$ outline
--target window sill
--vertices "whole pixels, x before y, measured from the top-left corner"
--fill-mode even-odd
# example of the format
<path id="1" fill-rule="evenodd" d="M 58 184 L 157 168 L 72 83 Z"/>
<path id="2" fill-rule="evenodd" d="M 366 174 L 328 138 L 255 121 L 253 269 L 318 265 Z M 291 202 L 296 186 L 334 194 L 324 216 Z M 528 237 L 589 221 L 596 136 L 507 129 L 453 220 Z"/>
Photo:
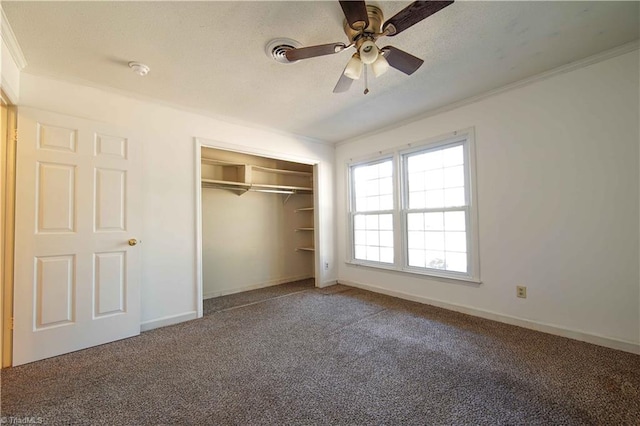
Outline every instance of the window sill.
<path id="1" fill-rule="evenodd" d="M 447 282 L 474 284 L 478 285 L 483 284 L 481 280 L 476 278 L 460 276 L 443 275 L 420 271 L 406 268 L 400 269 L 393 265 L 388 265 L 357 261 L 344 261 L 348 266 L 369 268 L 396 273 L 403 275 L 411 275 L 421 277 L 425 279 L 430 279 Z"/>

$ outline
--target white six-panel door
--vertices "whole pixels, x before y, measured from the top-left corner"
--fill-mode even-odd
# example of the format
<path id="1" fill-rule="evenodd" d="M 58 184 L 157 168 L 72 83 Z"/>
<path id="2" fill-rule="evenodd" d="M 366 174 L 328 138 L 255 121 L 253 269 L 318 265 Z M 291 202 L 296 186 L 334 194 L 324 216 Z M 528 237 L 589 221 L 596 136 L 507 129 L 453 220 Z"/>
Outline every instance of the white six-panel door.
<path id="1" fill-rule="evenodd" d="M 129 239 L 140 240 L 140 141 L 123 131 L 102 123 L 21 107 L 18 116 L 17 180 L 16 209 L 13 365 L 18 365 L 136 335 L 140 333 L 140 245 L 129 245 Z"/>

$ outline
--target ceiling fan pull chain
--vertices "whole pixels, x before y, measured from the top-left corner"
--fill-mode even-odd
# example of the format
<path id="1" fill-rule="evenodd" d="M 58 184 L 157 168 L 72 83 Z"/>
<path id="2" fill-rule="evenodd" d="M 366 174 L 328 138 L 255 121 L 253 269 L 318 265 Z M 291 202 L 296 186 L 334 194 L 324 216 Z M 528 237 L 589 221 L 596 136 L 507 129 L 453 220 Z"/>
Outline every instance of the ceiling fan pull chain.
<path id="1" fill-rule="evenodd" d="M 364 78 L 365 88 L 364 93 L 365 95 L 369 93 L 368 84 L 368 73 L 367 71 L 368 65 L 365 64 L 363 68 L 364 68 Z"/>

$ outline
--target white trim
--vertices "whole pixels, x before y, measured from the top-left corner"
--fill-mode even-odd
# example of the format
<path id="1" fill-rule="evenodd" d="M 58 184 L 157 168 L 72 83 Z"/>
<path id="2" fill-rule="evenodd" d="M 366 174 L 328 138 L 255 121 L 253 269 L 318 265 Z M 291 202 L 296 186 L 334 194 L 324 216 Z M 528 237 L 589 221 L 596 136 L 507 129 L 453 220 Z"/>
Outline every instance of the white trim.
<path id="1" fill-rule="evenodd" d="M 191 311 L 189 312 L 167 316 L 160 318 L 152 320 L 145 321 L 141 323 L 140 327 L 140 331 L 143 332 L 158 328 L 164 327 L 192 320 L 197 318 L 197 311 Z"/>
<path id="2" fill-rule="evenodd" d="M 627 352 L 636 354 L 640 354 L 640 343 L 618 339 L 559 326 L 502 314 L 495 312 L 472 307 L 429 298 L 399 291 L 392 290 L 372 285 L 346 280 L 339 279 L 338 283 L 370 291 L 377 293 L 438 307 L 474 316 L 504 323 L 542 332 Z"/>
<path id="3" fill-rule="evenodd" d="M 566 64 L 560 66 L 536 75 L 525 78 L 492 90 L 432 109 L 426 111 L 387 126 L 384 126 L 348 139 L 335 143 L 336 147 L 349 144 L 353 142 L 371 137 L 375 135 L 403 127 L 409 124 L 459 108 L 481 101 L 487 98 L 493 97 L 509 91 L 530 85 L 547 79 L 556 76 L 582 68 L 640 49 L 640 41 L 636 40 L 576 61 Z"/>
<path id="4" fill-rule="evenodd" d="M 20 46 L 14 33 L 5 14 L 4 10 L 0 6 L 1 18 L 0 37 L 1 35 L 2 41 L 6 44 L 10 54 L 17 66 L 20 71 L 25 68 L 27 64 L 26 60 Z"/>
<path id="5" fill-rule="evenodd" d="M 324 282 L 320 285 L 317 285 L 318 288 L 323 288 L 338 284 L 338 280 L 331 280 Z"/>
<path id="6" fill-rule="evenodd" d="M 202 177 L 201 166 L 201 151 L 202 143 L 195 137 L 195 177 L 194 175 L 196 208 L 195 207 L 196 221 L 196 269 L 195 273 L 196 279 L 195 299 L 194 304 L 196 308 L 197 318 L 201 318 L 203 315 L 203 276 L 202 271 L 203 267 L 202 252 L 202 188 L 201 181 Z"/>
<path id="7" fill-rule="evenodd" d="M 314 278 L 313 275 L 305 275 L 295 276 L 291 277 L 283 278 L 250 285 L 237 288 L 220 291 L 205 293 L 203 295 L 203 299 L 208 299 L 228 295 L 252 290 L 275 286 L 291 282 Z"/>
<path id="8" fill-rule="evenodd" d="M 1 80 L 0 87 L 6 96 L 9 104 L 14 104 L 14 105 L 18 104 L 18 97 L 17 95 L 11 86 L 2 75 Z"/>

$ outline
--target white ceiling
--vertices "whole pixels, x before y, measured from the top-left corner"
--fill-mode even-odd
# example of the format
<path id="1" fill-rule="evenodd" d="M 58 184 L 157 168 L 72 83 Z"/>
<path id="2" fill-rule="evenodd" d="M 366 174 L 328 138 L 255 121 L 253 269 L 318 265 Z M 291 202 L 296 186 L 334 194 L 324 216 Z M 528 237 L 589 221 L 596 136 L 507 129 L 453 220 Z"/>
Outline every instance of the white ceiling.
<path id="1" fill-rule="evenodd" d="M 331 93 L 352 51 L 310 59 L 291 64 L 280 64 L 265 56 L 265 46 L 272 38 L 287 37 L 308 45 L 347 41 L 342 29 L 343 17 L 338 1 L 132 2 L 1 2 L 28 63 L 25 72 L 122 90 L 216 117 L 268 127 L 324 141 L 337 142 L 398 122 L 638 39 L 640 10 L 638 2 L 457 2 L 397 36 L 378 40 L 379 48 L 390 44 L 425 60 L 424 65 L 411 77 L 394 70 L 370 82 L 370 93 L 364 96 L 362 80 L 354 82 L 349 93 Z M 387 20 L 410 2 L 369 2 L 382 8 Z M 151 73 L 141 79 L 126 66 L 132 59 L 150 65 Z"/>

